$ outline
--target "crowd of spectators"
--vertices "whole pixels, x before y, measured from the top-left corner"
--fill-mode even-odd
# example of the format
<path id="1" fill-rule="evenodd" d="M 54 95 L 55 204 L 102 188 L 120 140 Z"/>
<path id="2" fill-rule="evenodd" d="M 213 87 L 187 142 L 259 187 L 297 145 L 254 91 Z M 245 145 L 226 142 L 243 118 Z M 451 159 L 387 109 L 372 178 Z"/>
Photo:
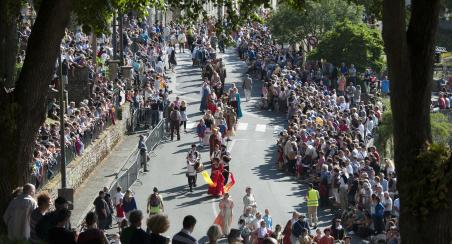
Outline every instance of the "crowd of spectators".
<path id="1" fill-rule="evenodd" d="M 261 108 L 287 113 L 288 124 L 286 129 L 280 132 L 278 142 L 277 163 L 279 168 L 314 184 L 320 193 L 320 207 L 338 209 L 331 227 L 334 234 L 339 225 L 343 234 L 333 236 L 337 240 L 343 240 L 349 234 L 357 235 L 363 238 L 381 238 L 392 243 L 398 243 L 398 226 L 399 204 L 394 165 L 390 159 L 383 159 L 372 143 L 375 130 L 381 120 L 381 116 L 384 109 L 379 97 L 389 92 L 389 82 L 384 76 L 378 77 L 370 68 L 359 71 L 351 64 L 333 64 L 321 61 L 303 61 L 302 52 L 284 49 L 274 44 L 265 26 L 254 23 L 238 32 L 238 54 L 249 63 L 249 71 L 255 78 L 263 81 Z"/>
<path id="2" fill-rule="evenodd" d="M 311 183 L 320 191 L 320 208 L 334 208 L 335 215 L 330 228 L 325 229 L 323 236 L 318 228 L 312 237 L 308 225 L 300 229 L 300 243 L 330 243 L 329 240 L 338 240 L 348 244 L 352 236 L 380 238 L 392 244 L 399 243 L 398 225 L 399 205 L 394 164 L 388 159 L 383 159 L 372 143 L 375 130 L 379 123 L 384 108 L 378 97 L 388 93 L 389 82 L 384 76 L 379 77 L 369 68 L 360 72 L 351 64 L 342 63 L 338 66 L 325 62 L 304 62 L 302 52 L 283 49 L 274 43 L 267 27 L 257 23 L 250 23 L 235 34 L 239 54 L 249 65 L 249 72 L 263 82 L 261 106 L 266 109 L 287 113 L 288 126 L 279 134 L 277 167 Z M 85 145 L 82 138 L 92 134 L 96 127 L 102 128 L 115 121 L 115 89 L 123 90 L 127 101 L 131 102 L 134 109 L 149 108 L 159 113 L 151 113 L 151 127 L 164 116 L 168 101 L 168 79 L 165 75 L 166 64 L 176 51 L 174 45 L 165 45 L 175 39 L 181 42 L 178 36 L 184 32 L 184 27 L 173 24 L 163 27 L 158 24 L 152 26 L 132 18 L 126 20 L 126 28 L 123 34 L 126 64 L 132 66 L 132 77 L 131 81 L 108 80 L 105 67 L 95 68 L 96 63 L 102 64 L 113 56 L 109 38 L 103 35 L 97 38 L 97 60 L 91 60 L 92 52 L 88 36 L 77 29 L 73 32 L 68 31 L 62 43 L 63 81 L 67 83 L 68 72 L 75 68 L 88 67 L 93 84 L 92 94 L 78 105 L 71 101 L 66 109 L 65 120 L 65 146 L 73 146 L 74 154 L 82 155 Z M 44 169 L 56 164 L 60 150 L 59 139 L 59 107 L 54 99 L 49 101 L 47 121 L 40 128 L 34 151 L 33 168 L 37 187 L 44 177 L 49 177 L 53 172 Z M 132 232 L 140 243 L 168 243 L 168 239 L 160 235 L 169 228 L 169 221 L 165 215 L 158 214 L 149 218 L 146 225 L 153 233 L 147 233 L 141 229 L 143 215 L 138 209 L 128 212 L 129 227 L 124 226 L 124 233 Z M 274 243 L 283 238 L 284 231 L 278 226 L 267 228 L 268 223 L 251 208 L 246 208 L 238 229 L 232 229 L 229 234 L 229 243 L 243 243 L 245 226 L 258 224 L 253 231 L 266 234 L 257 239 L 257 243 Z M 67 201 L 60 200 L 63 207 L 54 211 L 55 228 L 50 229 L 71 243 L 83 243 L 82 233 L 78 237 L 67 228 L 71 212 L 67 210 Z M 182 230 L 173 237 L 173 243 L 196 243 L 196 239 L 191 235 L 197 220 L 191 215 L 184 218 Z M 33 202 L 34 187 L 27 185 L 23 191 L 24 198 L 30 206 L 30 211 L 37 209 L 44 215 L 49 207 L 39 208 L 39 203 Z M 210 242 L 215 243 L 222 233 L 218 226 L 212 226 L 207 233 Z M 97 229 L 97 214 L 89 213 L 86 218 L 87 230 Z M 194 54 L 194 60 L 204 62 L 203 57 L 198 55 L 200 46 L 193 40 L 188 42 Z M 293 224 L 301 220 L 301 226 L 308 224 L 298 213 L 294 213 Z M 209 35 L 209 40 L 199 41 L 203 43 L 209 42 L 211 47 L 216 45 L 216 39 Z M 105 240 L 103 232 L 93 230 L 100 240 Z M 58 88 L 58 82 L 53 82 L 53 87 Z M 46 196 L 41 204 L 47 204 Z M 23 33 L 27 33 L 26 26 Z"/>
<path id="3" fill-rule="evenodd" d="M 65 140 L 67 163 L 71 161 L 74 157 L 83 153 L 85 147 L 107 126 L 115 123 L 115 116 L 119 105 L 126 101 L 131 102 L 132 108 L 138 111 L 143 108 L 156 108 L 160 113 L 153 113 L 153 120 L 146 118 L 142 120 L 151 122 L 147 126 L 153 126 L 164 117 L 163 111 L 167 107 L 169 91 L 168 86 L 169 78 L 165 74 L 170 57 L 175 54 L 175 48 L 168 45 L 171 37 L 177 35 L 183 31 L 183 27 L 173 23 L 163 27 L 160 23 L 150 24 L 144 21 L 139 21 L 131 14 L 124 17 L 124 32 L 122 33 L 124 50 L 124 66 L 132 68 L 129 76 L 127 72 L 122 72 L 122 77 L 110 80 L 108 62 L 114 59 L 111 37 L 104 34 L 97 36 L 95 50 L 92 45 L 92 37 L 82 32 L 79 26 L 68 28 L 61 44 L 62 80 L 67 86 L 70 82 L 69 77 L 80 69 L 85 69 L 88 73 L 90 92 L 87 97 L 77 104 L 70 100 L 65 112 L 64 121 Z M 33 183 L 38 187 L 52 177 L 59 166 L 61 148 L 59 134 L 60 106 L 56 99 L 52 98 L 48 101 L 46 122 L 39 129 L 35 145 L 32 172 Z M 59 78 L 56 73 L 54 78 L 50 83 L 49 90 L 51 97 L 55 97 L 60 85 Z M 20 32 L 20 36 L 25 42 L 30 32 L 30 21 L 24 23 Z M 19 52 L 19 60 L 23 60 L 25 52 Z M 56 62 L 55 71 L 60 67 Z"/>

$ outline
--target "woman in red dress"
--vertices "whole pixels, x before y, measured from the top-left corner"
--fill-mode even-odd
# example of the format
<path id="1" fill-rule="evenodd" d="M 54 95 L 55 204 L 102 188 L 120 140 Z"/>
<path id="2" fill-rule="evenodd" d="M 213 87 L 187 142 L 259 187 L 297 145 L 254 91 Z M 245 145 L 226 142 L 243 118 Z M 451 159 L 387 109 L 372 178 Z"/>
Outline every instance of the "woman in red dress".
<path id="1" fill-rule="evenodd" d="M 219 158 L 213 158 L 211 164 L 212 164 L 211 171 L 211 175 L 213 175 L 215 171 L 220 171 L 222 173 L 224 170 L 224 165 L 220 160 Z"/>
<path id="2" fill-rule="evenodd" d="M 223 173 L 224 167 L 222 163 L 221 164 L 218 158 L 214 158 L 212 161 L 212 167 L 211 180 L 212 180 L 214 184 L 208 188 L 208 194 L 215 196 L 222 196 L 224 193 L 224 177 L 222 173 Z"/>

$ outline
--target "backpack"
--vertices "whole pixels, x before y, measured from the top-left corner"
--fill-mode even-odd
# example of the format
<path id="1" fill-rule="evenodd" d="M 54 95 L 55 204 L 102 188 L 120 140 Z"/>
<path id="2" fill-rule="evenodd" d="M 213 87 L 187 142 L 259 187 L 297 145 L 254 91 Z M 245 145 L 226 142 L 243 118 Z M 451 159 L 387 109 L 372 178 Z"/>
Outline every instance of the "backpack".
<path id="1" fill-rule="evenodd" d="M 170 115 L 170 119 L 173 121 L 177 121 L 178 120 L 177 111 L 175 110 L 173 110 Z"/>
<path id="2" fill-rule="evenodd" d="M 158 196 L 156 195 L 158 194 L 153 193 L 150 198 L 150 206 L 153 207 L 158 207 L 160 204 L 160 200 Z"/>
<path id="3" fill-rule="evenodd" d="M 292 228 L 292 234 L 297 237 L 300 237 L 302 234 L 303 227 L 299 221 L 298 221 L 296 222 L 295 222 Z"/>

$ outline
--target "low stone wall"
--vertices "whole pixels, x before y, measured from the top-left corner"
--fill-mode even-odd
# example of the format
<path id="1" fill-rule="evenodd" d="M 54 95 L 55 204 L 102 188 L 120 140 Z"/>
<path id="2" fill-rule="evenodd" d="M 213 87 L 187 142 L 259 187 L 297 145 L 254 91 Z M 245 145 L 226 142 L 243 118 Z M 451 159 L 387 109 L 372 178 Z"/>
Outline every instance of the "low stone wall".
<path id="1" fill-rule="evenodd" d="M 101 161 L 109 154 L 124 135 L 126 131 L 126 122 L 129 115 L 129 103 L 123 105 L 122 114 L 122 120 L 116 120 L 116 124 L 112 125 L 101 134 L 89 147 L 85 148 L 84 153 L 67 165 L 66 170 L 67 188 L 73 188 L 76 192 L 78 188 Z M 49 193 L 54 200 L 57 196 L 58 190 L 61 186 L 61 175 L 58 173 L 55 177 L 42 187 L 41 191 L 45 191 Z"/>

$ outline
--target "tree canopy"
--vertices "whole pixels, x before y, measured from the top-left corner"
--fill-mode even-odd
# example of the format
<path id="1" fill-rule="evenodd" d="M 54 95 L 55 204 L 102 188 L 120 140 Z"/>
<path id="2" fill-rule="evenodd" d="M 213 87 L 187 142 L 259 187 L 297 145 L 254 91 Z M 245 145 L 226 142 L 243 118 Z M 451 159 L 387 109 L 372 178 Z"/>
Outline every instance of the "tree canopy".
<path id="1" fill-rule="evenodd" d="M 321 41 L 312 53 L 311 58 L 316 59 L 325 59 L 334 64 L 338 65 L 343 62 L 349 63 L 353 63 L 358 70 L 363 70 L 368 67 L 370 67 L 378 71 L 382 69 L 383 65 L 383 54 L 384 50 L 381 35 L 377 30 L 369 28 L 364 24 L 355 24 L 348 21 L 344 21 L 334 26 L 333 30 L 327 32 L 321 39 Z"/>
<path id="2" fill-rule="evenodd" d="M 288 43 L 290 44 L 299 43 L 311 36 L 321 37 L 326 32 L 332 30 L 336 23 L 348 20 L 353 23 L 361 23 L 364 10 L 363 7 L 341 0 L 310 0 L 305 2 L 301 11 L 286 4 L 281 5 L 269 21 L 269 25 L 275 38 L 282 43 Z"/>

